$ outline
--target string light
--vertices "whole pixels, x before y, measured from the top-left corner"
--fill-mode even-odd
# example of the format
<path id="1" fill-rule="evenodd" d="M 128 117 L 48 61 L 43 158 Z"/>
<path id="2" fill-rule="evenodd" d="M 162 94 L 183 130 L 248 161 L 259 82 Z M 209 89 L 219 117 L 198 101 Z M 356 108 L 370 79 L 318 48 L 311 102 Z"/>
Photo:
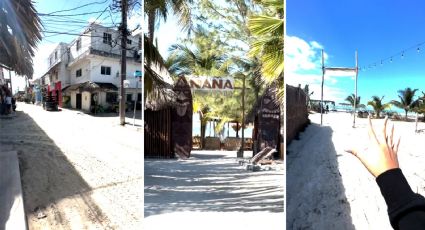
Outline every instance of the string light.
<path id="1" fill-rule="evenodd" d="M 416 53 L 419 54 L 421 53 L 421 46 L 425 45 L 425 41 L 420 43 L 419 43 L 406 49 L 404 49 L 397 53 L 393 54 L 393 55 L 386 58 L 379 59 L 375 62 L 373 62 L 366 66 L 370 69 L 372 65 L 372 67 L 377 66 L 376 63 L 381 63 L 381 65 L 382 67 L 384 62 L 389 60 L 390 64 L 391 63 L 393 62 L 393 58 L 399 56 L 397 55 L 401 55 L 400 58 L 403 59 L 405 58 L 405 52 L 416 50 Z"/>

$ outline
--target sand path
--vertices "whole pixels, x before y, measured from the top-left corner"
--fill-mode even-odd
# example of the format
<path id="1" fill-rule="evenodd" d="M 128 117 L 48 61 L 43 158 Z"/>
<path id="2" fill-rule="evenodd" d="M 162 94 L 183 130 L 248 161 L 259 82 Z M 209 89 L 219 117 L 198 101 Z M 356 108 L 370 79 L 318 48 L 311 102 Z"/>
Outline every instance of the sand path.
<path id="1" fill-rule="evenodd" d="M 324 125 L 320 127 L 320 114 L 313 114 L 309 116 L 313 123 L 300 136 L 300 140 L 293 141 L 288 148 L 287 163 L 287 229 L 391 229 L 387 214 L 387 208 L 374 179 L 354 156 L 345 153 L 344 149 L 350 148 L 356 143 L 367 143 L 367 119 L 356 119 L 356 128 L 352 129 L 352 115 L 345 113 L 331 113 L 324 115 Z M 424 152 L 421 144 L 425 139 L 425 133 L 414 133 L 415 126 L 413 122 L 395 122 L 395 136 L 402 136 L 399 154 L 400 165 L 413 190 L 425 195 L 425 161 Z M 373 121 L 378 131 L 382 129 L 383 119 Z M 419 123 L 419 129 L 425 129 L 425 123 Z"/>
<path id="2" fill-rule="evenodd" d="M 284 195 L 284 181 L 283 164 L 274 167 L 278 170 L 253 172 L 246 169 L 238 164 L 235 151 L 194 151 L 191 158 L 187 160 L 159 160 L 145 159 L 145 226 L 147 230 L 162 229 L 251 229 L 282 229 L 284 225 L 283 203 Z"/>
<path id="3" fill-rule="evenodd" d="M 13 118 L 0 120 L 0 146 L 2 151 L 9 150 L 17 150 L 20 157 L 21 177 L 23 188 L 25 208 L 30 229 L 140 229 L 142 213 L 142 187 L 143 179 L 141 147 L 140 139 L 141 134 L 136 127 L 120 127 L 117 123 L 119 118 L 109 117 L 97 118 L 77 111 L 65 110 L 58 112 L 48 112 L 37 106 L 19 103 L 18 110 Z M 37 215 L 46 217 L 37 219 Z"/>

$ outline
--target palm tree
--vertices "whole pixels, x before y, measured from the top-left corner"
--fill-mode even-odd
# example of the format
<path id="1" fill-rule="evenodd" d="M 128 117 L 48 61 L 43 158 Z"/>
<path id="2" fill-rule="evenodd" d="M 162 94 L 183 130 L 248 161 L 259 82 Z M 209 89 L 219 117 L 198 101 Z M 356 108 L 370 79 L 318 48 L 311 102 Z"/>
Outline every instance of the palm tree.
<path id="1" fill-rule="evenodd" d="M 417 107 L 419 101 L 418 100 L 414 100 L 415 94 L 418 89 L 412 89 L 409 87 L 408 87 L 403 90 L 399 90 L 398 92 L 400 101 L 392 100 L 391 103 L 392 104 L 399 108 L 403 109 L 405 112 L 405 118 L 407 121 L 407 113 Z"/>
<path id="2" fill-rule="evenodd" d="M 382 101 L 384 97 L 383 95 L 380 99 L 378 96 L 373 96 L 371 101 L 370 101 L 366 104 L 372 106 L 376 114 L 377 119 L 378 118 L 380 117 L 380 113 L 384 110 L 388 108 L 390 108 L 391 104 L 389 103 L 382 104 Z"/>
<path id="3" fill-rule="evenodd" d="M 314 91 L 310 93 L 309 85 L 307 84 L 305 85 L 303 90 L 306 96 L 306 105 L 309 109 L 310 107 L 310 96 L 314 94 Z"/>
<path id="4" fill-rule="evenodd" d="M 194 0 L 145 0 L 144 3 L 145 14 L 147 14 L 148 30 L 148 36 L 151 43 L 153 43 L 154 39 L 155 26 L 162 18 L 165 22 L 168 17 L 170 8 L 174 14 L 178 16 L 179 20 L 177 21 L 182 25 L 184 30 L 188 29 L 192 26 L 191 12 L 191 8 L 190 4 L 192 4 Z"/>
<path id="5" fill-rule="evenodd" d="M 422 91 L 422 95 L 423 94 L 420 98 L 417 99 L 417 105 L 413 110 L 418 113 L 420 114 L 424 114 L 423 119 L 424 122 L 425 120 L 425 92 Z"/>
<path id="6" fill-rule="evenodd" d="M 280 79 L 283 75 L 284 63 L 283 59 L 284 53 L 284 8 L 283 1 L 279 0 L 258 0 L 257 2 L 264 7 L 263 14 L 251 16 L 248 22 L 248 27 L 250 31 L 255 38 L 252 43 L 250 53 L 253 56 L 257 56 L 261 60 L 262 66 L 261 70 L 266 83 L 270 83 Z"/>
<path id="7" fill-rule="evenodd" d="M 23 0 L 19 1 L 0 1 L 0 28 L 0 64 L 1 64 L 15 71 L 19 75 L 25 75 L 31 78 L 33 73 L 32 59 L 36 45 L 41 39 L 41 23 L 33 4 L 31 0 Z"/>
<path id="8" fill-rule="evenodd" d="M 355 94 L 352 94 L 348 96 L 346 96 L 348 97 L 344 100 L 348 102 L 354 107 L 354 102 Z M 366 107 L 362 104 L 360 104 L 360 96 L 358 96 L 356 102 L 356 108 L 361 108 Z"/>

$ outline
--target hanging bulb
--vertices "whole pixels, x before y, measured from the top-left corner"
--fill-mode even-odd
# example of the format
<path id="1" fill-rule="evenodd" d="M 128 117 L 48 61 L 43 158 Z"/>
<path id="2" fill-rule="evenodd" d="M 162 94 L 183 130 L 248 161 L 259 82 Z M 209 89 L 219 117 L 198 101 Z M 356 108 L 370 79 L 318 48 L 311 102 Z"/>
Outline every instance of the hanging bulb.
<path id="1" fill-rule="evenodd" d="M 421 52 L 420 51 L 420 47 L 417 48 L 417 53 Z"/>
<path id="2" fill-rule="evenodd" d="M 383 65 L 383 61 L 381 59 L 381 67 Z"/>
<path id="3" fill-rule="evenodd" d="M 404 58 L 404 51 L 401 56 L 401 58 Z"/>
<path id="4" fill-rule="evenodd" d="M 390 59 L 391 64 L 393 60 L 392 61 L 392 56 Z"/>

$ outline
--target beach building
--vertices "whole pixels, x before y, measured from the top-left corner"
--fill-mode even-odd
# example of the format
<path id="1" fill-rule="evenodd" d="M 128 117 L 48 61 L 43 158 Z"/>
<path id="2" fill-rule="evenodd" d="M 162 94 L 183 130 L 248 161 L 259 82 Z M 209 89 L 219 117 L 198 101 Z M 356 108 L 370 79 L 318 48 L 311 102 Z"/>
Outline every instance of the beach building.
<path id="1" fill-rule="evenodd" d="M 45 90 L 49 94 L 56 97 L 60 107 L 68 107 L 93 112 L 94 108 L 101 107 L 105 109 L 112 108 L 118 103 L 118 99 L 120 84 L 121 56 L 120 33 L 118 30 L 97 24 L 90 24 L 81 34 L 68 44 L 64 43 L 60 43 L 49 56 L 48 61 L 48 68 L 46 72 L 35 85 L 40 85 L 41 91 Z M 138 80 L 134 75 L 135 72 L 141 70 L 141 60 L 139 52 L 141 48 L 141 33 L 127 38 L 127 67 L 126 80 L 124 84 L 126 95 L 126 100 L 131 108 L 135 105 L 136 99 L 139 103 L 136 106 L 140 109 L 141 93 L 141 85 Z"/>

